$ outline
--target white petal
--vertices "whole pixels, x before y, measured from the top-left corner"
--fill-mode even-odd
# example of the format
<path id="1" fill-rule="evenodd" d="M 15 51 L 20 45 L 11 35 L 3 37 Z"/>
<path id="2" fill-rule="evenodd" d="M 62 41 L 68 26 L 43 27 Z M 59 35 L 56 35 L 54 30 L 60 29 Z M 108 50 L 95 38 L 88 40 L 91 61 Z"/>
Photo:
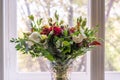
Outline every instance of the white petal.
<path id="1" fill-rule="evenodd" d="M 72 38 L 75 43 L 80 43 L 84 38 L 84 36 L 80 34 L 78 36 L 74 35 Z"/>
<path id="2" fill-rule="evenodd" d="M 38 32 L 34 32 L 29 36 L 29 40 L 31 40 L 37 43 L 41 42 L 40 41 L 40 34 Z"/>

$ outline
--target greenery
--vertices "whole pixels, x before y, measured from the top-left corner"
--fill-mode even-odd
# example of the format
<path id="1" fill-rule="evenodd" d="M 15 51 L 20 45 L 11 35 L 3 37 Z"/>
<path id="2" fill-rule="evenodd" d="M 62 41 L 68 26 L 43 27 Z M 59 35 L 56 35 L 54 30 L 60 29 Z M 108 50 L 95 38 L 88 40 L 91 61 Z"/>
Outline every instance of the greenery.
<path id="1" fill-rule="evenodd" d="M 66 64 L 69 60 L 74 59 L 79 56 L 84 54 L 88 51 L 90 50 L 97 45 L 101 45 L 100 44 L 97 40 L 95 36 L 97 29 L 90 29 L 87 27 L 86 26 L 86 18 L 84 19 L 81 17 L 77 18 L 77 21 L 74 27 L 69 26 L 64 23 L 64 20 L 60 20 L 58 15 L 56 11 L 54 15 L 54 19 L 52 18 L 48 18 L 48 24 L 43 26 L 42 21 L 44 19 L 40 18 L 36 20 L 33 15 L 30 15 L 29 18 L 31 21 L 31 31 L 26 33 L 23 33 L 24 36 L 22 38 L 18 37 L 17 39 L 13 38 L 11 39 L 11 43 L 12 42 L 16 43 L 16 47 L 15 45 L 16 50 L 20 51 L 24 54 L 29 54 L 33 57 L 45 56 L 43 57 L 45 57 L 52 62 L 60 62 Z"/>

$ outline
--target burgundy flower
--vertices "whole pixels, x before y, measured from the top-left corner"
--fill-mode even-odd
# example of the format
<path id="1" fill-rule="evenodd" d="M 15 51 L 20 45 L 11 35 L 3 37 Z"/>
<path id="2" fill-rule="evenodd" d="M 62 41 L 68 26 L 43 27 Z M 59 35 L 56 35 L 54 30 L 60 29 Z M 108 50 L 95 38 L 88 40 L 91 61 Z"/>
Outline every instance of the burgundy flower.
<path id="1" fill-rule="evenodd" d="M 62 33 L 62 29 L 60 27 L 56 26 L 52 27 L 50 29 L 51 32 L 53 29 L 54 35 L 58 36 Z"/>
<path id="2" fill-rule="evenodd" d="M 69 29 L 70 34 L 71 33 L 74 33 L 75 31 L 75 27 L 74 29 L 73 27 Z"/>
<path id="3" fill-rule="evenodd" d="M 101 43 L 97 41 L 93 41 L 93 42 L 88 45 L 101 45 Z"/>
<path id="4" fill-rule="evenodd" d="M 51 31 L 50 28 L 45 28 L 47 27 L 43 28 L 42 32 L 41 33 L 41 34 L 48 35 L 50 32 Z"/>

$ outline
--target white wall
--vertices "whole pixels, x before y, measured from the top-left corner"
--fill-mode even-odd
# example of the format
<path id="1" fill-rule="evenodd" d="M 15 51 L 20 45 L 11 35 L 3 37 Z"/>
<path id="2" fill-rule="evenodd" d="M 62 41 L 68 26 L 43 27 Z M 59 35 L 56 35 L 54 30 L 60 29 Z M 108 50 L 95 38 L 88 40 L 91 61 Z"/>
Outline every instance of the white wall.
<path id="1" fill-rule="evenodd" d="M 4 1 L 0 0 L 0 80 L 3 80 L 3 2 Z"/>

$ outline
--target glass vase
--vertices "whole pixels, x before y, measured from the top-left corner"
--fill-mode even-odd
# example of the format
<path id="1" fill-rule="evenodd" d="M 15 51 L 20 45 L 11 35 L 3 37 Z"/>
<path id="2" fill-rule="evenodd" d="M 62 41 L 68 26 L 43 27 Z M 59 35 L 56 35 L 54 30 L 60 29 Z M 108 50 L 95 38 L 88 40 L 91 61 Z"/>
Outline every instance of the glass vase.
<path id="1" fill-rule="evenodd" d="M 51 63 L 51 74 L 52 80 L 71 80 L 71 77 L 70 76 L 72 67 L 71 64 L 67 64 L 55 63 Z"/>

